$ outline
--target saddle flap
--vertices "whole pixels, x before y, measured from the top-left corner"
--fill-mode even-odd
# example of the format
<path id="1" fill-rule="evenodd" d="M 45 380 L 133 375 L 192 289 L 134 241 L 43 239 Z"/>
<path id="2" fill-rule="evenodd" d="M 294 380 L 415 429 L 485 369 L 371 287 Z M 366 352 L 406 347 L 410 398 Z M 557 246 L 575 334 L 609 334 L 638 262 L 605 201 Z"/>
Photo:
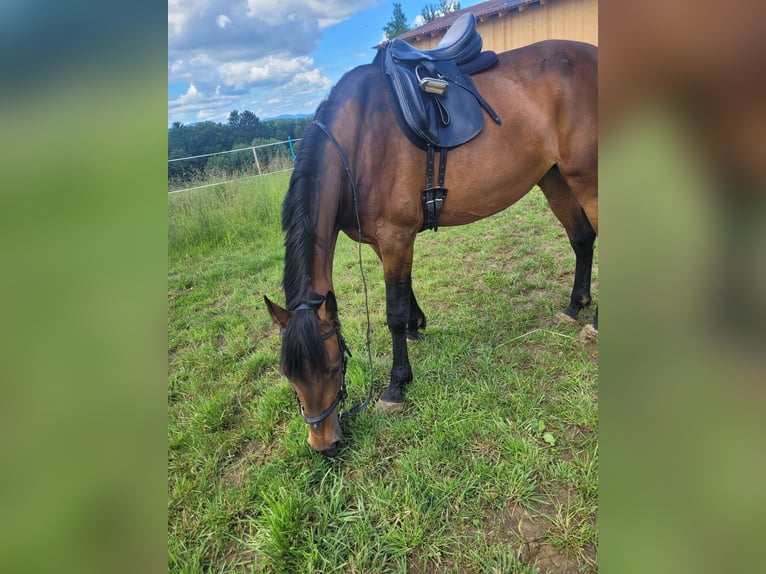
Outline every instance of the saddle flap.
<path id="1" fill-rule="evenodd" d="M 484 126 L 483 108 L 487 110 L 493 120 L 499 123 L 499 119 L 476 89 L 469 75 L 465 70 L 480 71 L 493 65 L 497 60 L 495 52 L 481 53 L 482 40 L 475 28 L 475 16 L 469 12 L 460 17 L 449 30 L 437 48 L 429 51 L 421 51 L 401 40 L 394 39 L 382 48 L 375 60 L 380 62 L 393 109 L 400 127 L 414 144 L 424 150 L 429 145 L 448 149 L 464 144 L 478 135 Z"/>
<path id="2" fill-rule="evenodd" d="M 419 76 L 416 70 L 417 66 L 391 65 L 385 67 L 385 72 L 394 110 L 401 125 L 412 141 L 422 148 L 429 144 L 449 148 L 458 146 L 474 138 L 482 129 L 484 124 L 483 111 L 475 97 L 465 86 L 473 84 L 469 77 L 463 77 L 454 62 L 430 62 L 428 76 L 444 84 L 448 87 L 440 93 L 434 93 L 421 89 Z"/>

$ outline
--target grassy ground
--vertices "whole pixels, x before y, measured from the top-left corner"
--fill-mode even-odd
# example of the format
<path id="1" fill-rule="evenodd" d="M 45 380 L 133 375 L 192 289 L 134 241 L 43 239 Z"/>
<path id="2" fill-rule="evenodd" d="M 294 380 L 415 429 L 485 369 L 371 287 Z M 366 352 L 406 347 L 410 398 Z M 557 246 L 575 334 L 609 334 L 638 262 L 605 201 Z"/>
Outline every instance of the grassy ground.
<path id="1" fill-rule="evenodd" d="M 414 374 L 403 413 L 386 416 L 370 410 L 343 422 L 346 447 L 335 460 L 310 453 L 306 430 L 288 383 L 279 373 L 279 336 L 262 302 L 264 294 L 280 302 L 283 249 L 278 216 L 289 173 L 169 196 L 169 444 L 168 557 L 170 572 L 519 572 L 594 572 L 597 568 L 597 346 L 576 338 L 581 325 L 556 324 L 552 317 L 567 303 L 575 262 L 564 233 L 537 190 L 501 214 L 469 226 L 422 233 L 417 242 L 413 284 L 428 321 L 427 337 L 409 347 Z M 343 235 L 337 246 L 334 279 L 345 337 L 354 353 L 348 371 L 351 402 L 364 395 L 367 378 L 364 305 L 355 244 Z M 385 384 L 391 360 L 381 268 L 371 249 L 362 249 L 371 294 L 373 375 L 379 393 Z M 594 269 L 594 297 L 597 293 L 597 263 Z"/>

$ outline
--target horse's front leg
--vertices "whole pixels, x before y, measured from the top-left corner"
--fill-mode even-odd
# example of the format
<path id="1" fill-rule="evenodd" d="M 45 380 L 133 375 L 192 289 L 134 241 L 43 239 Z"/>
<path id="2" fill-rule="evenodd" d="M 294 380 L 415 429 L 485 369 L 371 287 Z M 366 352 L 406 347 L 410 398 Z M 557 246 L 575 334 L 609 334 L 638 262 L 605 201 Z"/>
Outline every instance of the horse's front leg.
<path id="1" fill-rule="evenodd" d="M 393 361 L 389 384 L 381 395 L 378 408 L 386 412 L 394 412 L 402 409 L 404 398 L 404 389 L 413 377 L 408 355 L 407 342 L 408 324 L 412 321 L 410 306 L 413 299 L 411 280 L 411 270 L 414 239 L 408 244 L 400 241 L 393 245 L 389 244 L 388 249 L 383 248 L 380 254 L 383 262 L 386 288 L 386 308 L 387 324 L 392 337 L 392 349 Z"/>
<path id="2" fill-rule="evenodd" d="M 422 331 L 427 327 L 427 318 L 417 302 L 410 280 L 409 299 L 409 316 L 406 328 L 406 336 L 407 340 L 412 341 L 420 340 L 423 336 Z M 380 250 L 375 244 L 371 246 L 380 259 L 383 260 Z"/>

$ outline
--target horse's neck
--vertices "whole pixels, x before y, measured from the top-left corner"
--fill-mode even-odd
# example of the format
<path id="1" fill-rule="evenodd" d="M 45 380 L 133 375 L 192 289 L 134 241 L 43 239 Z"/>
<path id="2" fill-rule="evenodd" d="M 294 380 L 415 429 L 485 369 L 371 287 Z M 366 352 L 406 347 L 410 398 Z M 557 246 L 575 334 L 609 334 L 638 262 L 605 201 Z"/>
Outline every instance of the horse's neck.
<path id="1" fill-rule="evenodd" d="M 301 250 L 310 254 L 309 267 L 298 277 L 300 302 L 313 301 L 318 297 L 322 298 L 333 289 L 332 275 L 334 254 L 337 237 L 344 217 L 342 210 L 344 204 L 343 197 L 346 179 L 344 167 L 337 148 L 329 136 L 319 131 L 319 127 L 313 125 L 314 132 L 310 134 L 310 140 L 313 146 L 311 160 L 300 167 L 304 176 L 303 190 L 310 198 L 311 228 L 301 240 L 305 242 Z M 337 138 L 342 149 L 347 149 L 348 142 L 342 137 Z M 336 133 L 333 137 L 342 136 Z"/>
<path id="2" fill-rule="evenodd" d="M 322 189 L 318 203 L 318 211 L 315 222 L 315 241 L 313 251 L 311 267 L 311 288 L 323 298 L 328 292 L 333 290 L 333 282 L 332 278 L 334 254 L 338 232 L 337 218 L 339 214 L 340 194 L 340 180 L 336 181 L 331 177 L 322 182 Z"/>
<path id="3" fill-rule="evenodd" d="M 314 292 L 322 296 L 333 290 L 332 277 L 332 273 L 335 243 L 337 232 L 331 232 L 329 237 L 318 231 L 314 251 L 312 263 L 311 286 Z"/>

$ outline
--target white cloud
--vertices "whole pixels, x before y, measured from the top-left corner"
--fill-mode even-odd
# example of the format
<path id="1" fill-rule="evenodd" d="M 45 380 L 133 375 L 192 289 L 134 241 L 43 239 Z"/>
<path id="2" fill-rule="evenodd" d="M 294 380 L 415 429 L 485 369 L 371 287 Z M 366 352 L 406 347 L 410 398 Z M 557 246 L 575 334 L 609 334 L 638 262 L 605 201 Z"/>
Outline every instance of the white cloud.
<path id="1" fill-rule="evenodd" d="M 265 103 L 275 99 L 279 105 L 296 107 L 285 112 L 309 113 L 325 95 L 332 83 L 316 65 L 311 57 L 326 27 L 344 20 L 361 10 L 379 5 L 382 0 L 168 0 L 168 84 L 185 84 L 190 86 L 186 93 L 169 102 L 169 121 L 189 121 L 192 108 L 197 119 L 219 117 L 226 118 L 233 105 L 238 109 L 249 109 L 257 113 L 259 105 L 268 113 Z"/>
<path id="2" fill-rule="evenodd" d="M 287 81 L 299 74 L 310 71 L 315 61 L 308 57 L 291 58 L 280 55 L 276 55 L 250 62 L 246 61 L 223 63 L 218 68 L 218 74 L 224 85 L 238 89 L 242 89 L 249 86 L 275 84 Z"/>
<path id="3" fill-rule="evenodd" d="M 182 95 L 177 99 L 180 104 L 187 104 L 196 101 L 200 101 L 200 94 L 199 92 L 193 83 L 191 83 L 186 93 Z"/>
<path id="4" fill-rule="evenodd" d="M 260 20 L 270 25 L 275 25 L 284 21 L 296 21 L 300 18 L 308 17 L 317 20 L 320 29 L 341 22 L 360 10 L 377 5 L 380 0 L 246 0 L 247 9 L 246 13 L 248 17 Z"/>
<path id="5" fill-rule="evenodd" d="M 173 122 L 177 118 L 184 123 L 191 121 L 203 121 L 207 120 L 220 121 L 225 121 L 236 100 L 234 96 L 222 94 L 217 90 L 211 93 L 204 93 L 192 83 L 184 94 L 168 102 L 169 119 Z"/>
<path id="6" fill-rule="evenodd" d="M 196 14 L 204 13 L 206 5 L 209 4 L 209 0 L 168 0 L 168 31 L 169 43 L 174 39 L 184 35 L 190 22 Z"/>
<path id="7" fill-rule="evenodd" d="M 312 93 L 327 90 L 332 87 L 332 83 L 327 77 L 322 77 L 319 70 L 315 68 L 309 71 L 298 73 L 284 87 L 284 89 L 294 91 L 298 93 Z"/>

